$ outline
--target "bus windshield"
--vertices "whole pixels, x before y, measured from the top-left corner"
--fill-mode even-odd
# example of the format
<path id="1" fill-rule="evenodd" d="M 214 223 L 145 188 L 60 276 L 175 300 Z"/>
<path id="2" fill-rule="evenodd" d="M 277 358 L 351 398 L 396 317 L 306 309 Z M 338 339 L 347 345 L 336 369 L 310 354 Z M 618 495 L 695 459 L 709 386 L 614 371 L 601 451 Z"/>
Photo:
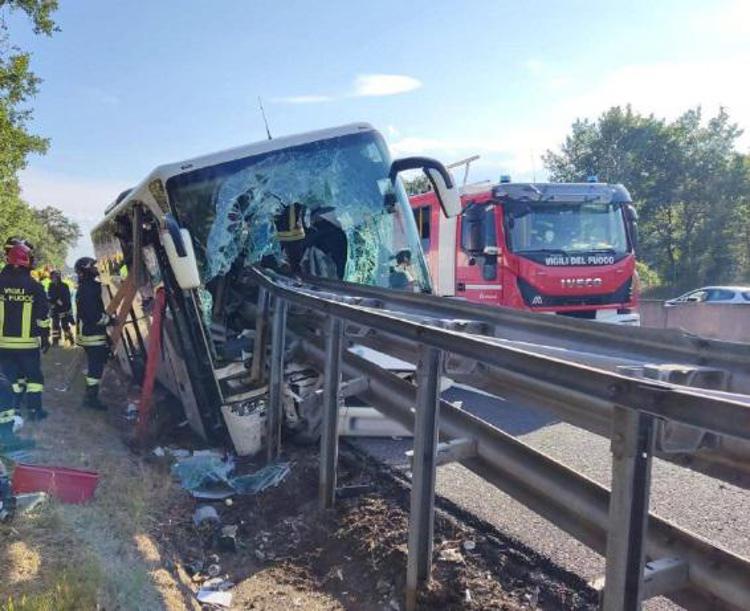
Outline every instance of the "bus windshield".
<path id="1" fill-rule="evenodd" d="M 572 253 L 605 252 L 615 255 L 627 252 L 628 247 L 624 216 L 620 204 L 598 203 L 517 203 L 507 204 L 505 219 L 509 240 L 508 246 L 516 253 L 538 253 L 567 255 Z"/>
<path id="2" fill-rule="evenodd" d="M 287 272 L 339 278 L 356 283 L 418 291 L 430 291 L 430 283 L 414 220 L 403 187 L 399 180 L 394 190 L 389 179 L 390 159 L 386 146 L 377 131 L 367 131 L 318 141 L 235 160 L 171 177 L 166 183 L 170 204 L 180 223 L 191 231 L 202 277 L 204 283 L 245 265 L 261 264 Z"/>

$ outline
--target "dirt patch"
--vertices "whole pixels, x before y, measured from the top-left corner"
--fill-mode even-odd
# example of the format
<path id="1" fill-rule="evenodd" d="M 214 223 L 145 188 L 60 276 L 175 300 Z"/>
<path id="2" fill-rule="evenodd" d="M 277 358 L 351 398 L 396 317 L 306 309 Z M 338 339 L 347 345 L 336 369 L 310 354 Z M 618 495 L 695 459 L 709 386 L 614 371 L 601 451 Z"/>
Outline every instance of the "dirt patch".
<path id="1" fill-rule="evenodd" d="M 350 451 L 343 451 L 338 481 L 345 491 L 365 486 L 368 491 L 355 497 L 339 499 L 334 510 L 322 512 L 317 509 L 317 452 L 309 448 L 288 449 L 293 470 L 280 486 L 253 497 L 236 497 L 230 505 L 214 503 L 224 525 L 238 525 L 238 551 L 222 551 L 218 538 L 219 527 L 200 530 L 192 525 L 192 507 L 174 506 L 170 521 L 174 526 L 158 534 L 160 545 L 200 584 L 207 576 L 206 569 L 213 564 L 219 564 L 221 576 L 235 584 L 233 609 L 352 609 L 363 610 L 402 609 L 407 560 L 408 489 L 379 466 Z M 467 525 L 444 511 L 437 511 L 433 578 L 418 600 L 423 609 L 569 609 L 596 608 L 594 596 L 579 579 L 556 568 L 546 572 L 533 552 L 519 551 L 481 525 L 480 529 Z"/>

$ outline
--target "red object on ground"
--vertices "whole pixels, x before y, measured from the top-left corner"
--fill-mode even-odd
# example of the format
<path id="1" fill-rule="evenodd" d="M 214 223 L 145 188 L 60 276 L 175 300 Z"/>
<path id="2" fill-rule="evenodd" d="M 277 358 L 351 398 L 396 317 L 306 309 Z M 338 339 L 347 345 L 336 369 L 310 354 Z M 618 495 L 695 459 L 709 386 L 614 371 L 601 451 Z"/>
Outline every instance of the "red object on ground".
<path id="1" fill-rule="evenodd" d="M 19 463 L 14 470 L 12 481 L 13 493 L 46 492 L 65 503 L 78 504 L 91 500 L 99 480 L 99 474 L 95 472 L 43 465 L 34 465 Z"/>
<path id="2" fill-rule="evenodd" d="M 149 333 L 149 341 L 144 380 L 142 386 L 139 405 L 138 434 L 143 439 L 148 428 L 147 424 L 151 414 L 152 398 L 157 368 L 161 354 L 161 332 L 166 303 L 166 294 L 163 287 L 159 287 L 156 291 L 151 326 Z"/>

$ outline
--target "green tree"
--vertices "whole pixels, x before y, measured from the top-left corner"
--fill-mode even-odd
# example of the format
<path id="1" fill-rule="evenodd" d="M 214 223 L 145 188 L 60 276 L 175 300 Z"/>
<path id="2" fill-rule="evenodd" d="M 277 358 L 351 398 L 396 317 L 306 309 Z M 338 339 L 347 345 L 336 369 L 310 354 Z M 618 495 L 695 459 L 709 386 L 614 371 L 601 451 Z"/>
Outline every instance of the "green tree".
<path id="1" fill-rule="evenodd" d="M 81 235 L 79 226 L 65 216 L 63 212 L 51 206 L 40 209 L 34 209 L 33 212 L 37 226 L 43 228 L 43 233 L 39 236 L 38 241 L 35 245 L 37 249 L 37 256 L 55 266 L 59 266 L 64 262 L 69 250 L 76 244 Z"/>
<path id="2" fill-rule="evenodd" d="M 423 174 L 419 174 L 410 179 L 403 179 L 403 183 L 406 191 L 409 196 L 416 195 L 428 192 L 432 190 L 432 187 L 427 177 Z"/>
<path id="3" fill-rule="evenodd" d="M 24 236 L 36 247 L 36 259 L 40 264 L 61 265 L 70 249 L 80 236 L 80 229 L 59 210 L 51 206 L 37 210 L 21 199 L 17 173 L 26 167 L 28 158 L 31 154 L 45 154 L 49 145 L 48 140 L 29 131 L 28 125 L 33 113 L 28 103 L 36 94 L 41 81 L 31 70 L 31 55 L 13 44 L 7 18 L 11 12 L 24 13 L 31 21 L 34 32 L 41 35 L 50 36 L 58 30 L 53 17 L 58 5 L 57 0 L 0 0 L 0 237 L 3 241 L 9 236 Z"/>
<path id="4" fill-rule="evenodd" d="M 746 212 L 750 195 L 750 176 L 747 159 L 735 150 L 736 142 L 742 132 L 723 109 L 707 121 L 703 121 L 700 108 L 689 110 L 673 122 L 636 113 L 629 107 L 612 107 L 595 121 L 577 120 L 559 152 L 548 151 L 543 158 L 553 180 L 572 181 L 594 174 L 605 182 L 621 182 L 629 189 L 639 211 L 642 239 L 639 257 L 667 283 L 682 288 L 706 283 L 725 282 L 746 278 L 750 270 L 746 236 L 748 232 Z"/>
<path id="5" fill-rule="evenodd" d="M 52 18 L 53 13 L 57 8 L 57 0 L 0 0 L 0 187 L 17 191 L 17 172 L 26 166 L 27 158 L 30 154 L 47 152 L 48 140 L 30 133 L 27 126 L 33 112 L 26 104 L 37 93 L 40 80 L 30 69 L 31 55 L 12 44 L 8 25 L 4 17 L 8 12 L 19 11 L 26 13 L 33 23 L 34 31 L 38 34 L 50 36 L 57 28 Z"/>

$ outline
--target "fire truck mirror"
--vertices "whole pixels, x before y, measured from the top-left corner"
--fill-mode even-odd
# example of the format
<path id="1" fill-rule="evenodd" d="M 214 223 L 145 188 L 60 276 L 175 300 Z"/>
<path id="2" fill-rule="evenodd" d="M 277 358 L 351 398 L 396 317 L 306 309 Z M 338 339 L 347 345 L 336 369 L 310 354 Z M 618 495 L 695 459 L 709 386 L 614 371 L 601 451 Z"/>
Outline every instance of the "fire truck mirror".
<path id="1" fill-rule="evenodd" d="M 639 243 L 638 214 L 633 205 L 629 204 L 625 208 L 625 215 L 628 223 L 631 245 L 634 252 L 637 251 Z"/>

